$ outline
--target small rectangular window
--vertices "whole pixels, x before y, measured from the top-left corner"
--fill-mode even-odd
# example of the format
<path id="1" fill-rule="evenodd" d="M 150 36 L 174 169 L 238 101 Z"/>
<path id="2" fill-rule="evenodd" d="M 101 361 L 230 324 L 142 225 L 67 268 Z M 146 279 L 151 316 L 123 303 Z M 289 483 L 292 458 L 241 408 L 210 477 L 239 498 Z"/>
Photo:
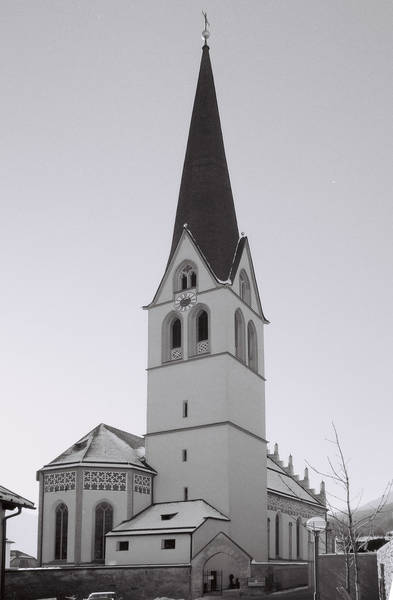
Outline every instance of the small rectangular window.
<path id="1" fill-rule="evenodd" d="M 188 487 L 184 487 L 184 501 L 187 501 L 188 499 Z"/>
<path id="2" fill-rule="evenodd" d="M 188 457 L 187 450 L 188 449 L 183 449 L 182 452 L 182 458 L 183 462 L 187 462 Z"/>
<path id="3" fill-rule="evenodd" d="M 183 418 L 187 418 L 188 416 L 188 401 L 186 400 L 184 401 L 183 402 Z"/>
<path id="4" fill-rule="evenodd" d="M 117 544 L 117 551 L 128 551 L 129 549 L 129 541 L 119 541 Z"/>
<path id="5" fill-rule="evenodd" d="M 176 540 L 174 539 L 162 539 L 161 542 L 161 548 L 164 549 L 175 549 L 176 544 Z"/>

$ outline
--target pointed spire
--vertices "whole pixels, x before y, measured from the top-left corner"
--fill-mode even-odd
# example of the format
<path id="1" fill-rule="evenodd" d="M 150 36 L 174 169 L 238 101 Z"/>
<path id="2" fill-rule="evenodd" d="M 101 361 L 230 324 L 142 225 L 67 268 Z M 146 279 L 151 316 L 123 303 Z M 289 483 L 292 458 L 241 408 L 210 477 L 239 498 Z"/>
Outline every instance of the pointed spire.
<path id="1" fill-rule="evenodd" d="M 292 475 L 294 474 L 293 459 L 292 455 L 290 454 L 289 456 L 287 469 L 290 474 Z"/>
<path id="2" fill-rule="evenodd" d="M 209 54 L 209 46 L 205 43 L 202 49 L 202 56 L 182 176 L 170 256 L 170 260 L 176 248 L 182 233 L 184 223 L 188 224 L 189 229 L 217 277 L 222 280 L 227 280 L 239 237 L 236 217 L 224 147 L 213 76 Z"/>

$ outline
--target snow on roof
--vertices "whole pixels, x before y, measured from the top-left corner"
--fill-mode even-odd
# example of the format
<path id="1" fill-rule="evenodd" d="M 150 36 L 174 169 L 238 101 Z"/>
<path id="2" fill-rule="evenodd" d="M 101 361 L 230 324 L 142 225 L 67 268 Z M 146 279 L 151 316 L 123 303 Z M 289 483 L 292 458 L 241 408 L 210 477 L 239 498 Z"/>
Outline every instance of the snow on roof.
<path id="1" fill-rule="evenodd" d="M 208 518 L 226 521 L 231 520 L 203 500 L 191 500 L 189 501 L 173 502 L 153 504 L 130 520 L 122 522 L 107 535 L 115 535 L 121 532 L 144 532 L 157 530 L 157 533 L 165 533 L 174 529 L 179 532 L 187 532 L 192 531 L 202 524 Z"/>
<path id="2" fill-rule="evenodd" d="M 144 454 L 144 439 L 140 437 L 104 424 L 100 424 L 43 468 L 49 468 L 53 466 L 70 464 L 75 463 L 109 463 L 132 464 L 153 471 L 147 464 L 141 461 Z"/>
<path id="3" fill-rule="evenodd" d="M 304 501 L 311 502 L 315 504 L 320 504 L 314 496 L 310 493 L 290 475 L 269 457 L 267 457 L 267 483 L 268 491 L 275 492 L 282 494 L 288 495 L 300 501 Z"/>
<path id="4" fill-rule="evenodd" d="M 34 503 L 16 493 L 15 493 L 4 487 L 0 485 L 0 502 L 7 510 L 11 510 L 15 507 L 19 507 L 26 508 L 35 509 Z"/>

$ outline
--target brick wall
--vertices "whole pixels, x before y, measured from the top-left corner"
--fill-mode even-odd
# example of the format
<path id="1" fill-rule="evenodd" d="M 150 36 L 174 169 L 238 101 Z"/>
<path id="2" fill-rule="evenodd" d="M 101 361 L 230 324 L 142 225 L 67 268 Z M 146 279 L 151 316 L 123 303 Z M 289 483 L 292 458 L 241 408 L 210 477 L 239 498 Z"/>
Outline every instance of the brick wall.
<path id="1" fill-rule="evenodd" d="M 173 566 L 169 567 L 81 567 L 42 568 L 14 571 L 10 570 L 6 572 L 6 591 L 5 600 L 37 600 L 41 598 L 55 598 L 63 600 L 65 595 L 77 595 L 78 599 L 86 598 L 91 592 L 104 591 L 116 591 L 122 596 L 123 600 L 152 600 L 158 597 L 165 597 L 187 599 L 190 593 L 190 566 Z"/>
<path id="2" fill-rule="evenodd" d="M 382 574 L 383 576 L 384 584 L 384 588 L 385 598 L 389 598 L 390 588 L 391 590 L 393 579 L 393 540 L 381 547 L 377 552 L 378 570 L 380 579 L 382 580 Z M 383 584 L 381 580 L 382 586 Z"/>

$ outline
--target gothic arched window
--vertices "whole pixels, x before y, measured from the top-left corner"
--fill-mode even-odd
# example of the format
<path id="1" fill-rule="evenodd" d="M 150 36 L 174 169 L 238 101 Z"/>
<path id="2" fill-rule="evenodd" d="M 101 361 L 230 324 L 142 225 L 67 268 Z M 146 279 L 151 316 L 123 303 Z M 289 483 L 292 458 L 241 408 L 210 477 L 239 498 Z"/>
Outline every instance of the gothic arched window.
<path id="1" fill-rule="evenodd" d="M 188 332 L 189 332 L 189 355 L 192 356 L 208 353 L 210 350 L 210 335 L 209 312 L 207 307 L 199 305 L 190 312 Z"/>
<path id="2" fill-rule="evenodd" d="M 113 527 L 113 508 L 108 502 L 102 502 L 96 507 L 95 514 L 95 528 L 94 551 L 94 559 L 100 561 L 105 559 L 105 536 Z"/>
<path id="3" fill-rule="evenodd" d="M 248 339 L 248 364 L 249 368 L 256 372 L 257 372 L 258 368 L 258 354 L 257 335 L 255 326 L 253 322 L 249 320 L 247 329 Z"/>
<path id="4" fill-rule="evenodd" d="M 296 522 L 296 553 L 297 559 L 300 559 L 301 557 L 301 518 L 299 517 Z"/>
<path id="5" fill-rule="evenodd" d="M 185 290 L 197 287 L 197 270 L 195 266 L 189 263 L 184 263 L 177 272 L 175 279 L 175 291 Z"/>
<path id="6" fill-rule="evenodd" d="M 177 318 L 172 321 L 171 326 L 171 350 L 177 349 L 181 349 L 181 322 L 179 318 Z"/>
<path id="7" fill-rule="evenodd" d="M 177 313 L 171 312 L 166 317 L 163 322 L 162 331 L 162 361 L 164 362 L 174 360 L 178 360 L 182 358 L 182 322 Z"/>
<path id="8" fill-rule="evenodd" d="M 68 525 L 68 511 L 67 507 L 63 502 L 57 506 L 55 514 L 55 560 L 67 560 L 67 547 Z"/>
<path id="9" fill-rule="evenodd" d="M 276 558 L 279 558 L 280 554 L 280 518 L 279 513 L 277 513 L 275 519 L 275 552 Z"/>
<path id="10" fill-rule="evenodd" d="M 251 306 L 251 291 L 250 282 L 248 277 L 247 274 L 244 269 L 240 271 L 239 280 L 239 286 L 240 296 L 244 302 L 250 306 Z"/>
<path id="11" fill-rule="evenodd" d="M 267 520 L 267 554 L 268 560 L 270 557 L 270 532 L 271 522 L 269 517 Z"/>
<path id="12" fill-rule="evenodd" d="M 245 333 L 245 323 L 243 315 L 241 310 L 237 309 L 235 313 L 235 353 L 237 358 L 239 358 L 242 362 L 246 362 Z"/>

